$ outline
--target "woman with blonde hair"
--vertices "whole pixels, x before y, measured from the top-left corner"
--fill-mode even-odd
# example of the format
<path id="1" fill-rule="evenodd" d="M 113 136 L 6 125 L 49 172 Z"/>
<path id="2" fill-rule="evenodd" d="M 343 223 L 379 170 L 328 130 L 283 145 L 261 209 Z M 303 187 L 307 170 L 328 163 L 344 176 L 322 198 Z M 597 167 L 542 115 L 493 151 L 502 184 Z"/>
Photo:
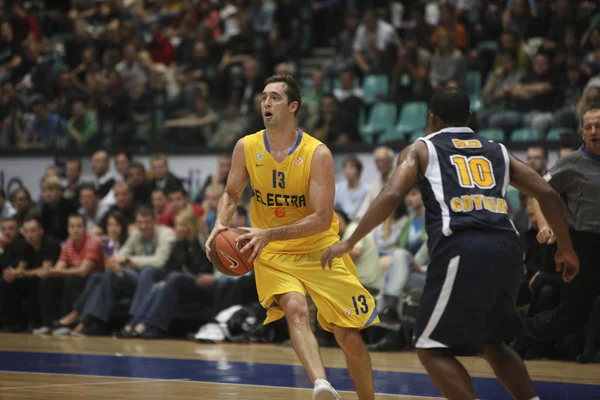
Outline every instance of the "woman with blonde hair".
<path id="1" fill-rule="evenodd" d="M 203 242 L 200 238 L 200 224 L 192 207 L 188 206 L 177 214 L 175 218 L 175 228 L 177 237 L 170 256 L 164 268 L 167 273 L 166 279 L 155 284 L 153 288 L 144 301 L 139 313 L 134 316 L 126 328 L 121 332 L 123 337 L 134 337 L 157 338 L 164 337 L 179 305 L 183 304 L 187 305 L 191 304 L 209 307 L 213 304 L 213 285 L 214 281 L 213 266 L 206 257 Z"/>

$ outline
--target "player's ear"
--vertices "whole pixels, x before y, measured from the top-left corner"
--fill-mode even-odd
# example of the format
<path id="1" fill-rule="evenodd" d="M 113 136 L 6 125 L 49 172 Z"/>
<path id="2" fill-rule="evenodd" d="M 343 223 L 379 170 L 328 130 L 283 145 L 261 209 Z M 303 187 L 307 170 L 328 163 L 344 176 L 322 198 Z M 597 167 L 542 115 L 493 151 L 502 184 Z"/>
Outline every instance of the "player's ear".
<path id="1" fill-rule="evenodd" d="M 295 114 L 299 107 L 299 105 L 297 101 L 294 101 L 289 104 L 290 113 L 291 112 Z"/>

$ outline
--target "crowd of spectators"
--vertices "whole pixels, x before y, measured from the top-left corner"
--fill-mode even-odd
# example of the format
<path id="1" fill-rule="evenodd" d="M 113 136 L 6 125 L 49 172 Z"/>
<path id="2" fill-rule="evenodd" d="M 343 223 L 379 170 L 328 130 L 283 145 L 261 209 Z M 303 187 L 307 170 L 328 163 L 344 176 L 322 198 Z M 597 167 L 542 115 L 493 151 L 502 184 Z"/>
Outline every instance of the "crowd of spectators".
<path id="1" fill-rule="evenodd" d="M 469 88 L 473 72 L 485 82 L 473 96 L 476 128 L 501 130 L 507 139 L 516 128 L 529 127 L 544 136 L 555 127 L 575 133 L 583 110 L 600 102 L 600 54 L 600 11 L 594 1 L 539 0 L 375 1 L 213 0 L 150 1 L 95 0 L 87 1 L 31 3 L 29 9 L 14 1 L 1 25 L 0 72 L 0 146 L 11 148 L 97 148 L 145 144 L 154 139 L 185 146 L 229 147 L 237 138 L 262 128 L 259 95 L 264 77 L 274 72 L 298 75 L 312 48 L 334 46 L 333 56 L 304 80 L 304 105 L 298 117 L 299 126 L 330 145 L 364 141 L 361 117 L 383 102 L 401 110 L 409 103 L 426 102 L 436 89 L 453 84 Z M 115 331 L 122 337 L 158 338 L 173 335 L 173 320 L 191 320 L 199 330 L 194 339 L 214 342 L 233 338 L 236 327 L 226 323 L 236 311 L 261 321 L 252 274 L 234 280 L 217 273 L 204 255 L 204 241 L 215 220 L 216 208 L 228 176 L 232 158 L 220 155 L 215 171 L 197 193 L 190 193 L 171 171 L 165 154 L 154 154 L 147 166 L 123 152 L 112 156 L 99 150 L 90 157 L 94 181 L 81 182 L 81 160 L 69 159 L 63 169 L 49 165 L 40 181 L 42 197 L 34 200 L 25 186 L 7 194 L 0 189 L 1 240 L 0 327 L 3 331 L 61 335 L 103 335 Z M 369 342 L 371 350 L 398 350 L 411 346 L 410 329 L 428 265 L 423 203 L 417 186 L 391 217 L 351 251 L 363 285 L 376 296 L 385 332 Z M 560 280 L 552 268 L 552 247 L 536 243 L 536 220 L 526 195 L 512 201 L 511 214 L 526 249 L 519 305 L 529 317 L 560 304 Z M 343 179 L 336 184 L 336 208 L 342 237 L 348 237 L 394 171 L 395 152 L 382 146 L 372 154 L 379 176 L 367 186 L 361 180 L 363 164 L 352 154 L 343 160 Z M 552 343 L 540 343 L 519 351 L 527 358 L 546 356 L 575 357 L 586 343 L 582 334 Z M 548 168 L 548 148 L 535 144 L 527 150 L 527 162 L 542 176 Z M 231 226 L 248 226 L 249 195 L 245 195 Z M 388 84 L 371 99 L 367 84 L 370 76 L 385 77 Z M 331 337 L 319 330 L 319 341 L 331 344 Z M 597 346 L 596 338 L 588 339 L 587 347 Z M 574 149 L 564 144 L 560 156 Z"/>
<path id="2" fill-rule="evenodd" d="M 261 129 L 259 97 L 264 78 L 273 73 L 290 73 L 303 80 L 305 105 L 297 119 L 300 127 L 329 143 L 340 144 L 373 140 L 365 128 L 377 103 L 393 104 L 398 112 L 393 112 L 390 124 L 406 122 L 401 112 L 406 104 L 426 102 L 436 89 L 453 84 L 469 90 L 477 129 L 498 129 L 508 141 L 517 128 L 529 128 L 539 132 L 527 139 L 543 139 L 554 128 L 565 134 L 576 130 L 582 110 L 599 101 L 600 10 L 594 0 L 539 0 L 366 0 L 186 0 L 162 2 L 135 0 L 29 2 L 6 1 L 0 32 L 0 146 L 11 148 L 96 148 L 100 146 L 133 146 L 157 142 L 178 146 L 230 147 L 244 133 Z M 410 140 L 410 134 L 422 132 L 426 119 L 421 113 L 411 128 L 375 140 Z M 331 48 L 331 59 L 312 58 L 316 47 Z"/>

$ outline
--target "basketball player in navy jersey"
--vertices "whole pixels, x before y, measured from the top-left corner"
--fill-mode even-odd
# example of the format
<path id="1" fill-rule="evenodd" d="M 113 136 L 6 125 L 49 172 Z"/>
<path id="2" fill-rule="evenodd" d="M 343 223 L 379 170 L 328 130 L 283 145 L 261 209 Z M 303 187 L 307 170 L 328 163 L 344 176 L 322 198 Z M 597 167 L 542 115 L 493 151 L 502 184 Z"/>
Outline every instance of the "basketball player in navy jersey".
<path id="1" fill-rule="evenodd" d="M 323 255 L 322 264 L 324 268 L 336 257 L 349 252 L 359 240 L 384 221 L 404 198 L 414 183 L 420 182 L 426 213 L 425 219 L 431 260 L 427 272 L 427 280 L 420 302 L 415 330 L 417 353 L 433 382 L 447 399 L 477 399 L 469 374 L 455 356 L 482 353 L 497 377 L 516 400 L 538 399 L 525 365 L 519 357 L 506 343 L 523 327 L 514 307 L 522 263 L 522 249 L 515 229 L 508 215 L 508 207 L 505 197 L 509 183 L 521 191 L 538 199 L 543 213 L 554 231 L 558 245 L 556 257 L 557 269 L 563 270 L 563 279 L 569 283 L 579 271 L 579 261 L 574 253 L 563 208 L 557 194 L 535 171 L 509 153 L 503 145 L 484 138 L 467 127 L 471 118 L 468 95 L 459 88 L 447 88 L 437 91 L 430 101 L 428 123 L 431 134 L 418 140 L 401 154 L 395 171 L 388 184 L 373 203 L 350 238 L 333 246 Z"/>

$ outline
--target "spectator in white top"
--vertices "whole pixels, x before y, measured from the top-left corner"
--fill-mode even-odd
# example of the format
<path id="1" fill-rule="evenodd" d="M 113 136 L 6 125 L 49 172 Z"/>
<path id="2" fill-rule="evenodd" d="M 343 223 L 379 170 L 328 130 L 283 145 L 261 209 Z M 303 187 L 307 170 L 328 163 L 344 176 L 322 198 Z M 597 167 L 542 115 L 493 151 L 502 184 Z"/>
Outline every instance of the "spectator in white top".
<path id="1" fill-rule="evenodd" d="M 381 274 L 379 266 L 379 259 L 377 247 L 371 235 L 367 235 L 359 241 L 349 253 L 356 267 L 361 284 L 372 294 L 377 294 L 381 286 Z M 339 221 L 339 233 L 341 240 L 345 240 L 350 237 L 358 225 L 356 222 L 351 222 L 347 215 L 342 210 L 336 210 L 336 214 Z"/>
<path id="2" fill-rule="evenodd" d="M 109 154 L 105 151 L 97 151 L 92 156 L 92 161 L 91 165 L 95 178 L 94 182 L 98 196 L 102 201 L 111 191 L 115 181 L 114 177 L 109 170 Z"/>
<path id="3" fill-rule="evenodd" d="M 100 225 L 110 207 L 105 203 L 101 203 L 98 197 L 94 185 L 87 183 L 83 183 L 79 189 L 79 200 L 81 207 L 78 212 L 86 218 L 86 231 L 88 234 L 99 235 L 103 232 Z"/>
<path id="4" fill-rule="evenodd" d="M 372 74 L 380 73 L 383 68 L 383 57 L 388 47 L 398 41 L 394 27 L 390 24 L 377 18 L 376 13 L 374 9 L 370 9 L 364 12 L 363 23 L 358 27 L 353 46 L 353 56 L 363 74 L 367 75 Z"/>
<path id="5" fill-rule="evenodd" d="M 0 187 L 0 238 L 2 234 L 1 226 L 2 220 L 12 217 L 16 214 L 16 211 L 9 202 L 6 201 L 6 193 L 4 188 Z"/>
<path id="6" fill-rule="evenodd" d="M 376 198 L 387 183 L 393 171 L 394 151 L 387 147 L 379 147 L 374 151 L 374 156 L 377 168 L 380 174 L 380 178 L 369 185 L 368 193 L 356 215 L 356 218 L 360 219 L 366 212 L 370 205 Z"/>
<path id="7" fill-rule="evenodd" d="M 122 80 L 124 88 L 125 88 L 131 98 L 137 99 L 143 92 L 148 78 L 145 73 L 140 63 L 138 62 L 135 44 L 131 43 L 125 46 L 124 51 L 124 60 L 120 62 L 116 65 L 116 69 Z"/>
<path id="8" fill-rule="evenodd" d="M 117 181 L 127 181 L 127 174 L 131 161 L 132 163 L 132 158 L 130 154 L 126 152 L 121 152 L 115 155 L 114 161 L 114 165 L 117 172 L 119 176 L 116 177 Z"/>
<path id="9" fill-rule="evenodd" d="M 356 219 L 355 215 L 365 199 L 368 190 L 367 186 L 361 183 L 360 179 L 363 167 L 362 162 L 354 155 L 348 155 L 343 161 L 343 168 L 345 180 L 341 181 L 336 184 L 335 207 L 341 210 L 352 220 Z"/>
<path id="10" fill-rule="evenodd" d="M 338 74 L 340 82 L 340 88 L 334 88 L 333 93 L 339 102 L 343 102 L 351 97 L 355 97 L 361 100 L 364 98 L 364 90 L 360 87 L 355 87 L 354 83 L 354 74 L 352 68 L 347 68 L 343 70 Z"/>

